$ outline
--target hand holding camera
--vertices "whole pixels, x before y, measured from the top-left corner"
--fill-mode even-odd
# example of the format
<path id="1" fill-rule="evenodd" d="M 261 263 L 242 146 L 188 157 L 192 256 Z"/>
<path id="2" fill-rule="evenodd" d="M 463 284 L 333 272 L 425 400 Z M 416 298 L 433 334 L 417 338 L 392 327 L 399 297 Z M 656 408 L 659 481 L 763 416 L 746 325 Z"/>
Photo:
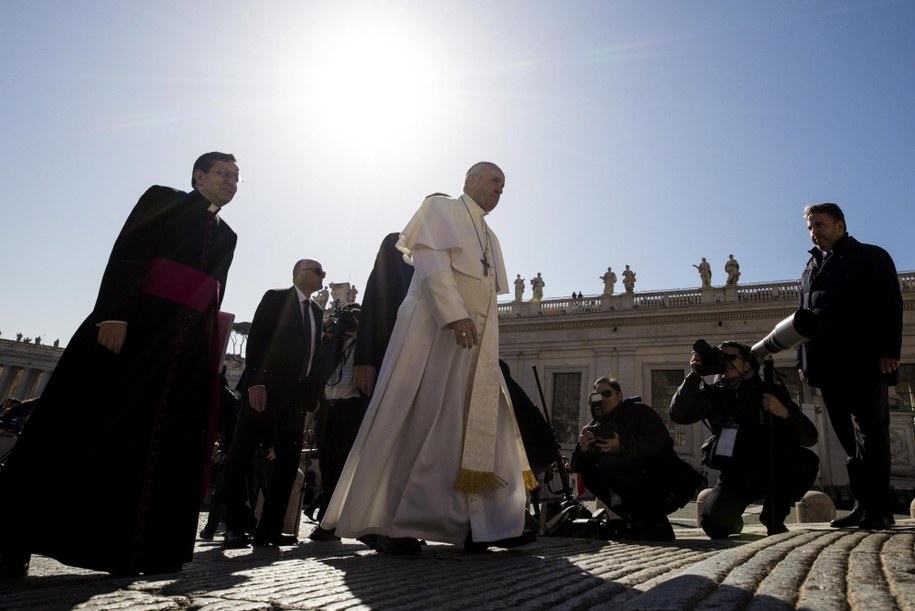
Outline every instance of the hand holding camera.
<path id="1" fill-rule="evenodd" d="M 590 455 L 596 456 L 602 453 L 614 453 L 620 451 L 620 440 L 615 431 L 614 427 L 608 423 L 599 423 L 595 425 L 590 425 L 583 428 L 579 440 L 579 444 L 581 451 Z"/>
<path id="2" fill-rule="evenodd" d="M 787 419 L 790 414 L 788 409 L 775 395 L 768 393 L 763 393 L 761 400 L 761 405 L 762 409 L 776 417 L 782 419 Z"/>
<path id="3" fill-rule="evenodd" d="M 583 452 L 593 455 L 602 453 L 619 452 L 620 448 L 620 441 L 613 424 L 607 421 L 602 407 L 604 398 L 602 393 L 594 392 L 589 397 L 589 407 L 595 422 L 583 428 L 580 438 L 580 446 Z"/>

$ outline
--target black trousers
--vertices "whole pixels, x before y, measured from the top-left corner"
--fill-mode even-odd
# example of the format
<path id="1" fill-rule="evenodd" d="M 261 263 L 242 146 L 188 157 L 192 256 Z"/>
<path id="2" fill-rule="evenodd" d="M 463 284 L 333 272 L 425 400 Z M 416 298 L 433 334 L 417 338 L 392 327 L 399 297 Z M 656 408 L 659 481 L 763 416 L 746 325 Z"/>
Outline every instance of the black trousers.
<path id="1" fill-rule="evenodd" d="M 319 518 L 323 516 L 336 486 L 360 428 L 368 403 L 368 397 L 356 397 L 347 399 L 328 401 L 318 413 L 318 421 L 317 456 L 319 463 L 322 481 L 322 489 L 319 508 Z"/>
<path id="2" fill-rule="evenodd" d="M 608 507 L 612 507 L 612 493 L 615 492 L 620 498 L 624 509 L 630 513 L 632 518 L 652 518 L 666 515 L 665 506 L 666 488 L 657 476 L 657 465 L 649 461 L 642 461 L 611 454 L 601 454 L 596 462 L 588 460 L 579 466 L 579 471 L 586 487 Z"/>
<path id="3" fill-rule="evenodd" d="M 776 475 L 772 492 L 769 485 L 769 469 L 764 468 L 730 469 L 721 473 L 715 486 L 705 498 L 699 524 L 710 538 L 724 538 L 733 534 L 739 534 L 743 528 L 742 514 L 749 505 L 762 497 L 764 502 L 760 521 L 769 528 L 783 524 L 791 509 L 793 483 L 781 475 Z"/>
<path id="4" fill-rule="evenodd" d="M 282 527 L 292 489 L 299 466 L 303 439 L 305 416 L 305 408 L 296 404 L 282 405 L 269 404 L 264 412 L 255 412 L 245 399 L 224 466 L 223 495 L 226 511 L 225 518 L 227 531 L 243 532 L 250 519 L 252 509 L 248 500 L 247 476 L 257 448 L 272 429 L 272 436 L 275 459 L 261 515 L 258 522 L 256 535 L 267 536 L 282 534 Z"/>
<path id="5" fill-rule="evenodd" d="M 888 385 L 885 381 L 863 382 L 856 380 L 837 380 L 820 388 L 833 429 L 847 456 L 847 468 L 852 493 L 861 508 L 879 513 L 889 513 L 892 508 L 889 482 L 891 465 L 889 430 L 889 414 Z"/>

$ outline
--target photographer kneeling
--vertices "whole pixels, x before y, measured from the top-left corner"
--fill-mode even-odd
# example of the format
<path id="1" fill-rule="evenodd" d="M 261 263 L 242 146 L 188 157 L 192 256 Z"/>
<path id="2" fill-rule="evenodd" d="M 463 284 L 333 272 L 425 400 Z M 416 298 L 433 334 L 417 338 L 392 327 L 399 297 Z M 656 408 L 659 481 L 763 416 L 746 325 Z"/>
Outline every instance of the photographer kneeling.
<path id="1" fill-rule="evenodd" d="M 819 463 L 817 456 L 803 446 L 816 445 L 817 429 L 792 400 L 784 386 L 767 387 L 759 375 L 759 365 L 749 346 L 729 340 L 714 349 L 701 340 L 694 347 L 690 362 L 691 371 L 678 388 L 671 402 L 669 414 L 672 421 L 683 425 L 704 421 L 714 434 L 703 447 L 703 464 L 720 471 L 718 482 L 705 499 L 699 524 L 710 538 L 724 538 L 741 532 L 743 527 L 742 513 L 750 503 L 761 498 L 765 499 L 760 519 L 770 535 L 787 532 L 784 522 L 793 503 L 801 498 L 815 480 Z M 702 376 L 718 373 L 713 384 L 704 384 Z"/>
<path id="2" fill-rule="evenodd" d="M 602 376 L 594 384 L 594 392 L 589 400 L 594 421 L 582 429 L 579 441 L 572 458 L 572 469 L 581 474 L 585 486 L 600 500 L 627 521 L 626 539 L 656 541 L 673 541 L 675 536 L 667 515 L 690 500 L 702 478 L 695 470 L 677 456 L 673 449 L 673 441 L 665 424 L 653 408 L 640 402 L 638 398 L 624 399 L 618 381 Z M 620 497 L 623 507 L 613 506 L 612 492 Z"/>

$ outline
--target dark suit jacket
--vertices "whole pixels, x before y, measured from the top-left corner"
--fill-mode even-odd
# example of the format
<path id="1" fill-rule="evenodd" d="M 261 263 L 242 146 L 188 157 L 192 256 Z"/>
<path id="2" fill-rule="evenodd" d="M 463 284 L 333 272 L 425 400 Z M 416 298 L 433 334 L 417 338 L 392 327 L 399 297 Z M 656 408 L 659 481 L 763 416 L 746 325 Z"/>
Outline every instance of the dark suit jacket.
<path id="1" fill-rule="evenodd" d="M 379 249 L 374 266 L 366 285 L 362 305 L 354 356 L 354 365 L 371 365 L 379 370 L 397 317 L 397 311 L 408 291 L 414 271 L 413 267 L 404 261 L 401 252 L 395 248 L 400 233 L 391 233 L 385 237 Z"/>
<path id="2" fill-rule="evenodd" d="M 306 379 L 301 378 L 304 363 L 310 348 L 306 341 L 306 331 L 296 288 L 267 290 L 257 309 L 248 335 L 246 357 L 246 369 L 241 387 L 245 391 L 252 386 L 265 385 L 267 393 L 267 411 L 273 406 L 302 405 L 308 412 L 316 409 L 318 399 L 325 383 L 321 378 L 323 352 L 321 346 L 322 311 L 314 302 L 310 302 L 312 315 L 314 319 L 314 331 L 317 337 L 310 373 Z"/>
<path id="3" fill-rule="evenodd" d="M 902 300 L 898 277 L 893 260 L 885 250 L 877 246 L 859 242 L 848 234 L 835 244 L 831 258 L 823 265 L 821 252 L 814 247 L 801 279 L 800 307 L 811 309 L 820 319 L 824 328 L 819 336 L 800 346 L 798 350 L 798 366 L 806 370 L 811 384 L 818 387 L 832 382 L 852 384 L 856 380 L 876 381 L 879 377 L 879 357 L 900 358 L 902 338 Z M 896 375 L 885 376 L 890 384 L 896 384 Z"/>

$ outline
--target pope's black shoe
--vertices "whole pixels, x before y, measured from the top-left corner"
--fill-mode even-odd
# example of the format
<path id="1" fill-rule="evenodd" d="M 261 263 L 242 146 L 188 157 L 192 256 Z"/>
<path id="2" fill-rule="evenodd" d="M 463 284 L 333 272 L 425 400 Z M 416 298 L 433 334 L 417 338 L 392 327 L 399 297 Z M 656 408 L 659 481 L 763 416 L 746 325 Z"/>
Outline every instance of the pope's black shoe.
<path id="1" fill-rule="evenodd" d="M 374 549 L 379 553 L 394 555 L 416 555 L 420 553 L 422 543 L 417 539 L 410 537 L 401 537 L 395 538 L 379 535 L 375 541 Z"/>

